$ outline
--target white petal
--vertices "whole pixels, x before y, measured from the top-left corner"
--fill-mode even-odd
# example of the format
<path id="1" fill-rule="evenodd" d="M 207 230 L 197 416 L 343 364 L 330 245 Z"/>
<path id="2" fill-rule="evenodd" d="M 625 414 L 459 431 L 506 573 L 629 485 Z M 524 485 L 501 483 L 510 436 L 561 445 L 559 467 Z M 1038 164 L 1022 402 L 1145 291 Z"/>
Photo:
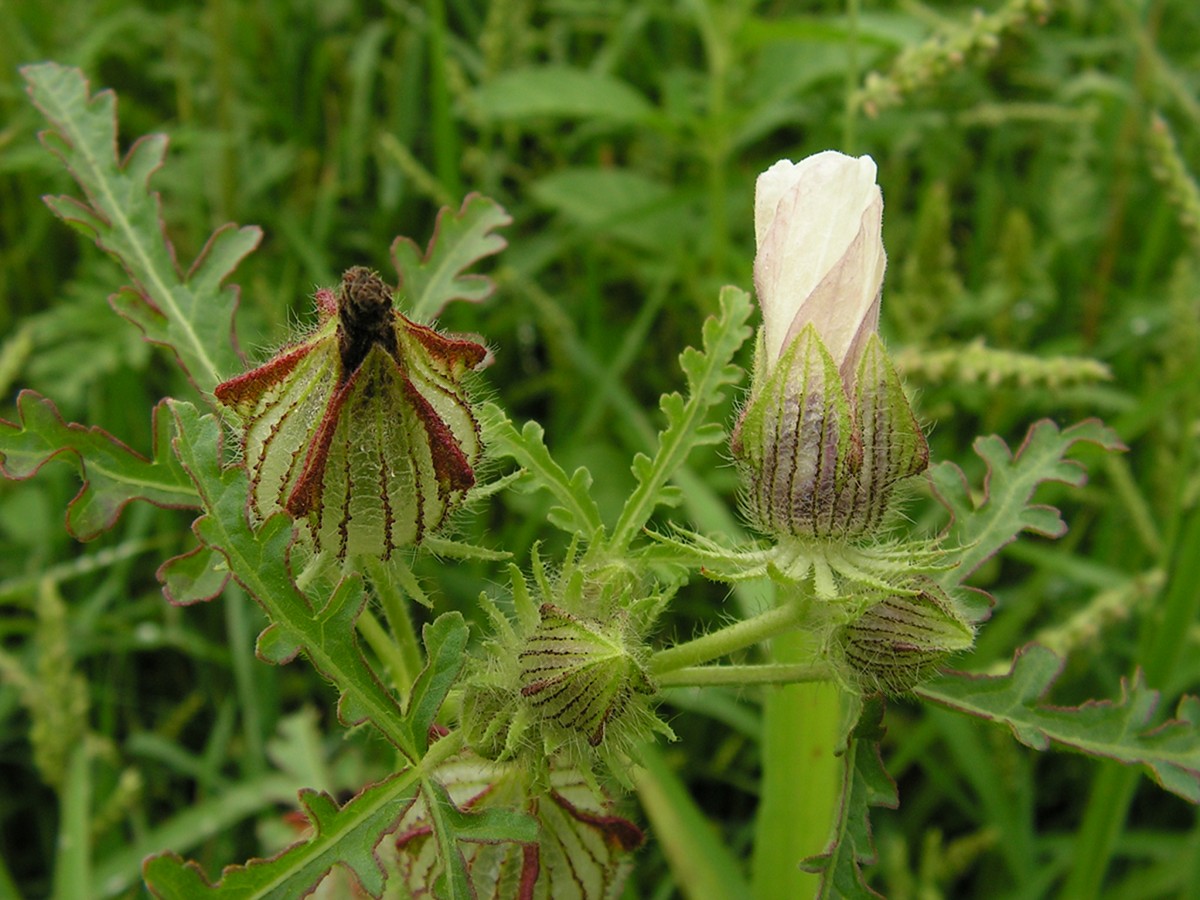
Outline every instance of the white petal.
<path id="1" fill-rule="evenodd" d="M 855 336 L 877 324 L 877 299 L 882 277 L 884 255 L 878 231 L 883 199 L 875 181 L 876 167 L 870 157 L 855 158 L 829 150 L 795 163 L 779 161 L 760 176 L 756 187 L 755 224 L 758 252 L 755 262 L 755 283 L 763 315 L 766 364 L 775 362 L 790 336 L 797 334 L 809 321 L 814 322 L 830 350 L 840 362 L 856 343 Z M 815 298 L 814 291 L 828 279 L 829 285 Z"/>

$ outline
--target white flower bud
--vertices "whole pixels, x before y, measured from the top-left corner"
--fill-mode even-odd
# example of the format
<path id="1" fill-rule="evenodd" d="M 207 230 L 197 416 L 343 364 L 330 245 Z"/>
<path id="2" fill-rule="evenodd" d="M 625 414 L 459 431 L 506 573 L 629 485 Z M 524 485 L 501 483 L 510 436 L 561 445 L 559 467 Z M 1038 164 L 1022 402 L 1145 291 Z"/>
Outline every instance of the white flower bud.
<path id="1" fill-rule="evenodd" d="M 798 162 L 779 161 L 757 179 L 755 222 L 758 250 L 753 273 L 763 317 L 750 396 L 733 434 L 732 449 L 743 465 L 745 510 L 756 526 L 766 533 L 812 538 L 857 537 L 873 531 L 886 519 L 895 483 L 926 468 L 928 447 L 877 334 L 881 289 L 886 260 L 881 238 L 882 197 L 873 160 L 827 151 Z"/>
<path id="2" fill-rule="evenodd" d="M 828 150 L 795 163 L 782 159 L 758 177 L 755 202 L 755 226 L 757 249 L 753 276 L 763 318 L 763 362 L 770 370 L 808 324 L 812 324 L 848 384 L 869 337 L 878 329 L 880 295 L 886 261 L 881 235 L 883 200 L 876 178 L 876 166 L 869 156 L 855 158 Z"/>

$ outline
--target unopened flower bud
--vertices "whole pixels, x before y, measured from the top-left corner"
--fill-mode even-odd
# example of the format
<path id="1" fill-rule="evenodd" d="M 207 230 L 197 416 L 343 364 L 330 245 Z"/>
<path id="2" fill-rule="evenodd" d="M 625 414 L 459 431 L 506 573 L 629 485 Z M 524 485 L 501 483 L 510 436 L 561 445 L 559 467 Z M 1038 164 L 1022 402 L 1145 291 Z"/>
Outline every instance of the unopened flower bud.
<path id="1" fill-rule="evenodd" d="M 592 747 L 598 746 L 605 740 L 606 730 L 620 719 L 637 695 L 652 695 L 653 688 L 643 665 L 631 652 L 619 621 L 605 623 L 572 615 L 548 602 L 540 607 L 540 624 L 529 637 L 519 655 L 521 694 L 532 709 L 542 720 L 583 736 Z"/>
<path id="2" fill-rule="evenodd" d="M 866 691 L 883 691 L 887 693 L 904 693 L 928 676 L 947 655 L 970 648 L 973 642 L 973 629 L 956 607 L 952 599 L 931 579 L 920 577 L 911 586 L 915 593 L 887 595 L 867 608 L 859 618 L 838 630 L 834 646 L 846 675 Z"/>
<path id="3" fill-rule="evenodd" d="M 440 525 L 475 483 L 474 468 L 481 455 L 480 431 L 463 383 L 465 376 L 485 363 L 487 349 L 473 340 L 448 336 L 407 319 L 394 308 L 391 289 L 376 274 L 358 266 L 345 272 L 338 294 L 323 289 L 316 294 L 320 322 L 309 336 L 258 368 L 217 386 L 215 397 L 244 421 L 243 455 L 251 483 L 250 512 L 259 521 L 280 510 L 306 523 L 313 545 L 342 557 L 363 555 L 387 558 L 395 548 L 416 544 Z"/>
<path id="4" fill-rule="evenodd" d="M 745 508 L 754 525 L 766 533 L 804 537 L 857 537 L 878 528 L 890 508 L 894 485 L 928 466 L 928 448 L 877 332 L 881 288 L 886 259 L 881 239 L 882 195 L 875 181 L 875 165 L 869 157 L 852 158 L 830 150 L 794 164 L 782 160 L 760 176 L 757 187 L 755 284 L 763 315 L 750 394 L 734 432 L 732 450 L 743 466 Z"/>

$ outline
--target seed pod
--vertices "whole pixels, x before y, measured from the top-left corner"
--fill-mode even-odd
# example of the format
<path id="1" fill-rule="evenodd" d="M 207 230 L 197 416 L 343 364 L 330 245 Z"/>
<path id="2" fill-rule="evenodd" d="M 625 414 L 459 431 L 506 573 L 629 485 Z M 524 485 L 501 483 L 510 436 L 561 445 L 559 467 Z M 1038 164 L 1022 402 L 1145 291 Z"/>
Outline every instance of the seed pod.
<path id="1" fill-rule="evenodd" d="M 485 362 L 487 349 L 475 341 L 447 336 L 403 317 L 393 306 L 391 289 L 374 273 L 358 266 L 345 272 L 338 294 L 323 290 L 316 295 L 320 322 L 309 338 L 283 351 L 264 365 L 216 387 L 217 400 L 234 410 L 244 422 L 243 455 L 251 483 L 250 513 L 259 521 L 280 510 L 306 523 L 313 545 L 342 557 L 365 555 L 387 558 L 397 548 L 416 544 L 440 526 L 474 484 L 474 470 L 482 451 L 479 428 L 462 381 Z"/>

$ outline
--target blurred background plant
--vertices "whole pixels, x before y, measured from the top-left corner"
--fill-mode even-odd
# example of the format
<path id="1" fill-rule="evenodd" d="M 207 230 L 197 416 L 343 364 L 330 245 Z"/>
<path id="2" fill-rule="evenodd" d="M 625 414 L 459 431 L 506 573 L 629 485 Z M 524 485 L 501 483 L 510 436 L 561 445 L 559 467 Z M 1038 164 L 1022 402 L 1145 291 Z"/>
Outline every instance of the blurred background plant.
<path id="1" fill-rule="evenodd" d="M 831 147 L 876 158 L 887 207 L 884 330 L 929 425 L 932 457 L 967 464 L 976 434 L 998 433 L 1015 448 L 1030 421 L 1102 415 L 1132 450 L 1122 457 L 1085 454 L 1093 478 L 1083 493 L 1043 488 L 1072 527 L 1063 541 L 1016 543 L 974 577 L 998 603 L 964 669 L 1005 668 L 1015 646 L 1040 638 L 1068 658 L 1056 702 L 1117 696 L 1139 662 L 1168 707 L 1200 681 L 1196 618 L 1200 579 L 1196 408 L 1200 375 L 1200 8 L 1185 0 L 990 3 L 979 12 L 955 3 L 797 4 L 691 0 L 430 2 L 40 2 L 0 3 L 0 417 L 11 419 L 18 387 L 53 396 L 66 420 L 99 424 L 145 454 L 153 442 L 146 410 L 163 395 L 188 395 L 177 369 L 104 306 L 126 277 L 117 266 L 55 220 L 39 197 L 68 190 L 68 177 L 35 140 L 41 120 L 24 95 L 15 67 L 47 58 L 82 67 L 95 87 L 119 92 L 123 140 L 154 130 L 170 133 L 169 166 L 154 180 L 180 260 L 195 257 L 211 230 L 227 221 L 262 225 L 264 244 L 240 267 L 242 349 L 257 362 L 294 331 L 314 292 L 352 263 L 384 268 L 394 234 L 428 235 L 435 209 L 479 189 L 514 215 L 493 300 L 450 310 L 447 327 L 484 334 L 498 354 L 488 380 L 515 418 L 538 418 L 565 469 L 587 464 L 608 521 L 632 486 L 627 459 L 653 442 L 657 396 L 680 385 L 676 353 L 695 339 L 725 282 L 750 287 L 753 178 L 771 162 Z M 310 668 L 263 666 L 252 657 L 262 613 L 234 587 L 216 603 L 177 609 L 163 601 L 154 568 L 185 544 L 190 515 L 135 505 L 114 530 L 87 544 L 66 536 L 61 513 L 79 485 L 69 465 L 54 464 L 31 483 L 0 482 L 0 778 L 0 894 L 45 895 L 75 858 L 56 849 L 63 837 L 94 842 L 82 897 L 136 891 L 140 856 L 170 841 L 214 870 L 285 843 L 296 786 L 349 791 L 391 764 L 386 747 L 335 725 L 331 691 Z M 1174 896 L 1200 892 L 1200 837 L 1194 809 L 1128 769 L 1061 754 L 1035 756 L 992 727 L 900 701 L 890 707 L 884 757 L 901 790 L 901 809 L 872 816 L 882 854 L 872 882 L 888 896 Z M 651 766 L 663 784 L 682 783 L 735 856 L 750 857 L 759 787 L 761 692 L 669 691 L 667 711 L 678 737 Z M 714 531 L 732 531 L 736 474 L 719 448 L 692 457 L 684 516 Z M 462 525 L 465 537 L 524 552 L 542 538 L 542 496 L 513 494 Z M 639 856 L 629 896 L 701 895 L 662 833 Z M 728 589 L 694 582 L 673 601 L 669 632 L 682 639 L 723 619 Z M 438 570 L 444 605 L 472 616 L 485 565 L 467 562 Z M 938 522 L 939 507 L 922 499 L 909 512 L 919 522 Z"/>

